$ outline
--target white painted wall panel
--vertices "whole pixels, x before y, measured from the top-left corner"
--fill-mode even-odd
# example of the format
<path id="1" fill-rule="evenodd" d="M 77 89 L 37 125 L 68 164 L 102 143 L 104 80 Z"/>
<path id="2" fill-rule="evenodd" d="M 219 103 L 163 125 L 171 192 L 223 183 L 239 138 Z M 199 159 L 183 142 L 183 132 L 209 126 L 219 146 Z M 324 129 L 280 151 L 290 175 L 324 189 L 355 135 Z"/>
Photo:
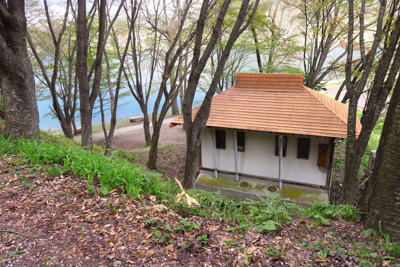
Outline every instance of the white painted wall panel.
<path id="1" fill-rule="evenodd" d="M 329 144 L 329 138 L 308 136 L 292 135 L 286 135 L 288 139 L 287 146 L 286 157 L 283 158 L 282 177 L 285 180 L 321 185 L 326 185 L 326 174 L 322 173 L 317 166 L 317 161 L 319 144 Z M 275 143 L 276 133 L 272 133 L 248 131 L 245 131 L 245 152 L 238 152 L 238 172 L 246 174 L 274 178 L 278 178 L 279 157 L 275 156 Z M 226 149 L 215 149 L 216 155 L 217 168 L 220 170 L 235 172 L 234 157 L 234 147 L 233 130 L 226 130 Z M 202 167 L 213 169 L 212 155 L 209 128 L 206 128 L 202 136 L 202 144 L 201 148 L 202 162 Z M 297 159 L 297 141 L 299 137 L 310 138 L 310 150 L 309 159 Z M 214 145 L 215 143 L 215 128 L 213 130 Z"/>

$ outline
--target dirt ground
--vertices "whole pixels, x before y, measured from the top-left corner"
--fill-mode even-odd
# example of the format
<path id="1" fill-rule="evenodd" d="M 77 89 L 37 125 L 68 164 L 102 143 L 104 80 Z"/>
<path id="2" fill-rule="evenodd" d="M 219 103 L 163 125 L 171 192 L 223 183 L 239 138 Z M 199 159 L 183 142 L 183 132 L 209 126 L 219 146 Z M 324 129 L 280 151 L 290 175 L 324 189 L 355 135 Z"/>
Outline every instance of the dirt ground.
<path id="1" fill-rule="evenodd" d="M 175 177 L 182 178 L 184 173 L 184 169 L 186 153 L 186 135 L 181 124 L 172 128 L 169 128 L 169 123 L 165 123 L 161 129 L 159 141 L 159 149 L 157 157 L 157 171 L 163 174 L 164 180 L 168 177 L 172 178 Z M 145 141 L 143 127 L 122 132 L 113 137 L 113 146 L 132 152 L 136 155 L 135 163 L 145 166 L 148 158 L 149 146 L 146 146 Z M 104 144 L 104 136 L 103 138 L 97 139 L 96 142 L 100 145 Z M 152 126 L 150 130 L 152 133 Z"/>
<path id="2" fill-rule="evenodd" d="M 154 196 L 142 195 L 140 200 L 128 197 L 119 190 L 111 190 L 107 197 L 87 192 L 87 182 L 81 177 L 68 172 L 63 175 L 51 175 L 37 167 L 32 167 L 27 163 L 21 165 L 20 158 L 0 155 L 0 266 L 153 266 L 157 267 L 176 266 L 302 266 L 398 266 L 399 261 L 389 257 L 379 244 L 365 249 L 365 244 L 373 242 L 371 234 L 368 238 L 361 234 L 364 229 L 359 221 L 351 222 L 343 220 L 331 221 L 329 226 L 323 225 L 315 225 L 309 219 L 301 217 L 293 218 L 293 223 L 278 230 L 259 233 L 256 228 L 251 228 L 245 233 L 229 230 L 237 225 L 223 219 L 194 216 L 173 206 L 168 211 L 156 209 L 156 205 L 174 200 L 158 199 Z M 99 191 L 98 181 L 91 184 Z M 370 265 L 359 265 L 361 259 Z"/>
<path id="3" fill-rule="evenodd" d="M 150 148 L 142 148 L 146 145 L 145 140 L 144 133 L 143 129 L 135 129 L 131 131 L 114 136 L 113 142 L 113 146 L 131 151 L 136 150 L 139 148 L 148 150 Z M 186 145 L 186 135 L 181 125 L 176 126 L 172 128 L 169 128 L 169 124 L 163 124 L 161 128 L 160 137 L 158 142 L 160 147 L 174 144 L 179 145 Z M 154 128 L 150 127 L 150 132 L 152 132 Z"/>

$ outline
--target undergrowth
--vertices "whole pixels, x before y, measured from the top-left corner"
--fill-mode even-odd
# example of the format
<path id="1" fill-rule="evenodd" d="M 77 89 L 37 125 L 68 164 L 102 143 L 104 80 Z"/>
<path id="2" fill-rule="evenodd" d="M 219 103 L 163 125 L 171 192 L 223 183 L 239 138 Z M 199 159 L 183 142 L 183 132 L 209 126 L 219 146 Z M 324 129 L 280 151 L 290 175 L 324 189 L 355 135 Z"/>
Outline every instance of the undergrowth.
<path id="1" fill-rule="evenodd" d="M 199 202 L 200 206 L 190 207 L 183 201 L 176 203 L 174 196 L 179 191 L 177 186 L 170 181 L 163 181 L 158 178 L 159 174 L 145 171 L 141 166 L 133 165 L 119 156 L 105 157 L 97 153 L 84 150 L 76 146 L 69 147 L 39 140 L 18 139 L 20 140 L 7 139 L 0 133 L 0 153 L 4 155 L 17 155 L 22 158 L 22 164 L 45 165 L 49 174 L 60 174 L 69 173 L 87 180 L 87 191 L 103 195 L 107 195 L 110 190 L 114 188 L 122 189 L 128 196 L 137 197 L 147 194 L 158 196 L 161 203 L 185 216 L 197 216 L 218 218 L 232 226 L 229 230 L 241 233 L 254 229 L 261 233 L 272 232 L 278 233 L 284 227 L 293 223 L 294 217 L 299 221 L 306 220 L 310 222 L 309 227 L 321 225 L 330 225 L 332 220 L 344 219 L 353 221 L 360 218 L 360 214 L 357 208 L 347 205 L 336 205 L 328 202 L 320 203 L 314 203 L 308 207 L 289 202 L 278 194 L 272 194 L 267 198 L 259 198 L 259 201 L 250 200 L 244 201 L 235 201 L 222 195 L 218 192 L 212 193 L 200 190 L 191 190 L 185 191 Z M 388 241 L 383 246 L 386 252 L 396 257 L 400 257 L 398 243 L 392 243 Z M 159 230 L 160 240 L 164 235 L 167 242 L 169 233 Z M 93 181 L 98 181 L 101 187 L 93 186 Z M 205 236 L 200 242 L 207 242 Z M 187 226 L 183 222 L 182 227 Z M 68 145 L 68 141 L 63 145 Z"/>
<path id="2" fill-rule="evenodd" d="M 48 165 L 48 171 L 52 174 L 62 174 L 71 171 L 75 176 L 80 175 L 87 181 L 87 190 L 95 193 L 94 181 L 101 183 L 97 193 L 107 195 L 110 190 L 114 188 L 122 189 L 129 196 L 138 197 L 142 194 L 158 195 L 164 204 L 189 215 L 199 215 L 205 217 L 217 217 L 239 226 L 232 230 L 246 231 L 251 227 L 256 227 L 261 232 L 271 230 L 275 230 L 292 223 L 293 216 L 304 216 L 308 217 L 317 224 L 329 224 L 328 219 L 336 219 L 343 218 L 355 220 L 359 216 L 357 208 L 341 205 L 336 206 L 328 203 L 314 203 L 311 207 L 307 208 L 288 202 L 278 194 L 274 194 L 265 199 L 260 197 L 259 201 L 250 200 L 244 201 L 235 201 L 224 196 L 217 192 L 211 193 L 200 190 L 189 190 L 189 194 L 200 202 L 200 207 L 190 207 L 185 203 L 176 203 L 172 201 L 178 190 L 177 186 L 170 181 L 162 181 L 158 178 L 159 174 L 145 171 L 141 166 L 131 164 L 116 154 L 110 157 L 105 157 L 98 153 L 84 150 L 74 144 L 70 147 L 64 146 L 69 144 L 73 140 L 67 140 L 63 143 L 59 144 L 42 140 L 31 140 L 22 138 L 18 140 L 7 139 L 0 133 L 0 153 L 18 155 L 32 165 L 44 164 Z"/>
<path id="3" fill-rule="evenodd" d="M 18 140 L 6 139 L 3 134 L 0 134 L 0 154 L 13 154 L 20 155 L 32 165 L 42 164 L 44 163 L 50 165 L 53 173 L 64 173 L 70 171 L 75 175 L 80 175 L 87 180 L 87 188 L 89 192 L 96 189 L 91 185 L 95 178 L 101 183 L 100 192 L 106 195 L 111 188 L 123 188 L 126 194 L 136 197 L 143 193 L 162 195 L 161 185 L 156 177 L 160 174 L 147 172 L 140 166 L 131 164 L 125 160 L 115 156 L 109 157 L 105 157 L 97 153 L 84 150 L 78 147 L 68 147 L 41 140 L 30 140 L 22 138 Z"/>

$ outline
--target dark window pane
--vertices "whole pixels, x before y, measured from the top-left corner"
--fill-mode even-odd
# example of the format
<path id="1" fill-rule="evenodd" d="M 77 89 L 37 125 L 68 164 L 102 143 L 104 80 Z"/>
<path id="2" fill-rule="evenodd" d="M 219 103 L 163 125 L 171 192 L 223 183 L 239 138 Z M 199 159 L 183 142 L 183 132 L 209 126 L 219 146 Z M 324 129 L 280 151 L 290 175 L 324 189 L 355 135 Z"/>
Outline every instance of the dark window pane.
<path id="1" fill-rule="evenodd" d="M 237 132 L 237 148 L 239 152 L 244 152 L 245 146 L 245 133 L 243 132 Z"/>
<path id="2" fill-rule="evenodd" d="M 286 153 L 287 141 L 287 137 L 285 136 L 283 136 L 283 157 L 286 157 Z M 279 136 L 276 136 L 276 140 L 275 155 L 278 156 L 279 156 Z"/>
<path id="3" fill-rule="evenodd" d="M 216 130 L 216 148 L 219 149 L 224 149 L 226 148 L 225 143 L 225 131 L 223 130 Z"/>
<path id="4" fill-rule="evenodd" d="M 309 157 L 310 139 L 306 138 L 298 138 L 298 158 L 308 159 Z"/>

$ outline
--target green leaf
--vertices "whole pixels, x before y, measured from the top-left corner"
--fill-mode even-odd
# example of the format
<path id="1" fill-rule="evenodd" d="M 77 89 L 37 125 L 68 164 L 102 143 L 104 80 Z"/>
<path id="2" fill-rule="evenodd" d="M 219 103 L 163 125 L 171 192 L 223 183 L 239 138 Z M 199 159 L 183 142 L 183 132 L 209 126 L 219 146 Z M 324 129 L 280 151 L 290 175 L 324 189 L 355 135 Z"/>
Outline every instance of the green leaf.
<path id="1" fill-rule="evenodd" d="M 196 224 L 197 223 L 192 222 L 193 228 L 198 230 L 199 229 L 201 228 Z"/>
<path id="2" fill-rule="evenodd" d="M 257 228 L 258 232 L 262 232 L 266 230 L 268 231 L 272 231 L 277 229 L 276 226 L 277 222 L 270 220 L 267 221 L 262 224 L 257 226 Z"/>
<path id="3" fill-rule="evenodd" d="M 363 231 L 360 233 L 366 236 L 364 237 L 368 237 L 371 233 L 375 233 L 373 234 L 376 235 L 376 233 L 374 229 L 367 229 Z"/>
<path id="4" fill-rule="evenodd" d="M 326 225 L 330 225 L 329 219 L 328 221 L 326 218 L 325 218 L 321 216 L 320 218 L 322 223 Z"/>
<path id="5" fill-rule="evenodd" d="M 49 174 L 54 175 L 62 175 L 64 171 L 60 168 L 58 167 L 53 167 L 49 170 Z"/>
<path id="6" fill-rule="evenodd" d="M 156 217 L 152 217 L 148 219 L 143 222 L 146 223 L 154 221 L 158 219 Z"/>
<path id="7" fill-rule="evenodd" d="M 162 235 L 160 231 L 159 230 L 155 232 L 154 235 L 156 238 L 161 238 Z"/>
<path id="8" fill-rule="evenodd" d="M 99 191 L 101 193 L 104 195 L 107 195 L 109 191 L 108 187 L 103 185 L 101 185 L 101 187 Z"/>
<path id="9" fill-rule="evenodd" d="M 38 174 L 34 173 L 29 174 L 30 177 L 34 177 Z"/>

